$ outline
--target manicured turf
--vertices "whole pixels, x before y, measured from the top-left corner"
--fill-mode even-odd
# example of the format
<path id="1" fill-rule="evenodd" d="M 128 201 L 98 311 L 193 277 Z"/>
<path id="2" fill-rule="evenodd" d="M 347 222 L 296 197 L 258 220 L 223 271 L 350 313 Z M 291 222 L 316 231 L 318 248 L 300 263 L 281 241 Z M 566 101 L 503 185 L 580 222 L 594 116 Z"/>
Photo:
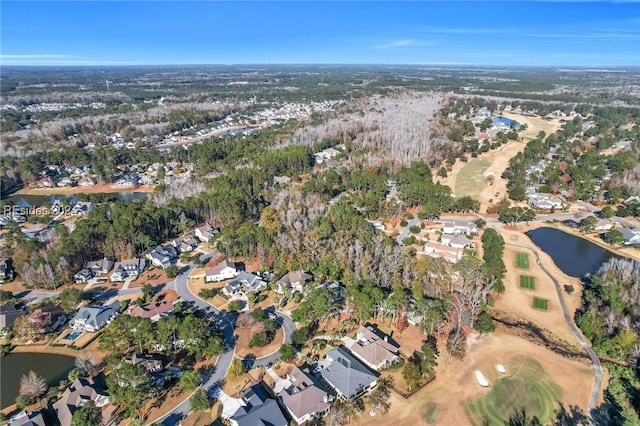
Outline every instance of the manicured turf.
<path id="1" fill-rule="evenodd" d="M 460 169 L 456 178 L 454 192 L 455 190 L 455 197 L 470 196 L 478 200 L 480 193 L 486 186 L 488 184 L 483 173 L 491 164 L 489 161 L 482 159 L 470 159 L 466 165 Z"/>
<path id="2" fill-rule="evenodd" d="M 515 257 L 516 263 L 516 267 L 522 269 L 529 269 L 529 258 L 528 253 L 520 252 L 516 252 L 516 259 Z"/>
<path id="3" fill-rule="evenodd" d="M 537 309 L 545 310 L 545 312 L 548 308 L 548 300 L 534 297 L 533 303 L 533 307 Z"/>
<path id="4" fill-rule="evenodd" d="M 488 394 L 467 404 L 465 408 L 465 413 L 474 425 L 502 425 L 507 424 L 509 418 L 517 410 L 525 409 L 529 417 L 536 415 L 542 424 L 550 421 L 562 398 L 562 390 L 546 373 L 540 364 L 535 359 L 524 357 L 518 357 L 511 360 L 509 364 L 507 377 L 488 377 L 492 387 Z"/>
<path id="5" fill-rule="evenodd" d="M 528 289 L 535 290 L 535 277 L 522 275 L 520 277 L 520 287 Z"/>

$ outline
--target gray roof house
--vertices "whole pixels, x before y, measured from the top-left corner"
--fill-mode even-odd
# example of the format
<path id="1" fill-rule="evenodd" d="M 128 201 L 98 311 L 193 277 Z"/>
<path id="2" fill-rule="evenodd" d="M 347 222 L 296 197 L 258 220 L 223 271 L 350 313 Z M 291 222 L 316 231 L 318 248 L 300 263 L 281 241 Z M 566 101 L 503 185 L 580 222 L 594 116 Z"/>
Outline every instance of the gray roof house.
<path id="1" fill-rule="evenodd" d="M 146 256 L 151 262 L 154 266 L 159 267 L 165 269 L 176 262 L 178 258 L 178 254 L 176 248 L 171 245 L 161 246 L 163 245 L 158 245 Z"/>
<path id="2" fill-rule="evenodd" d="M 237 293 L 238 291 L 242 291 L 246 293 L 256 293 L 266 287 L 266 282 L 260 277 L 254 274 L 249 273 L 245 271 L 241 271 L 236 278 L 223 288 L 223 293 L 228 296 L 231 296 Z"/>
<path id="3" fill-rule="evenodd" d="M 357 332 L 357 339 L 349 349 L 353 354 L 371 368 L 377 370 L 393 364 L 399 360 L 399 348 L 388 341 L 388 336 L 370 326 L 368 327 L 361 326 Z"/>
<path id="4" fill-rule="evenodd" d="M 304 284 L 309 281 L 313 278 L 313 276 L 303 271 L 290 271 L 277 282 L 277 293 L 283 293 L 285 289 L 290 289 L 294 291 L 302 292 L 304 288 Z"/>
<path id="5" fill-rule="evenodd" d="M 71 213 L 75 215 L 85 215 L 96 208 L 95 204 L 90 202 L 78 201 L 73 207 Z"/>
<path id="6" fill-rule="evenodd" d="M 623 238 L 623 244 L 626 245 L 636 245 L 640 244 L 640 230 L 634 229 L 622 229 L 619 231 L 621 231 Z"/>
<path id="7" fill-rule="evenodd" d="M 18 317 L 25 313 L 16 309 L 15 305 L 11 302 L 8 302 L 0 305 L 0 329 L 5 328 L 11 328 Z"/>
<path id="8" fill-rule="evenodd" d="M 94 275 L 93 271 L 91 269 L 87 268 L 83 268 L 73 276 L 76 283 L 85 283 L 89 281 Z"/>
<path id="9" fill-rule="evenodd" d="M 32 411 L 31 413 L 27 413 L 23 411 L 11 417 L 8 426 L 46 426 L 45 421 L 40 411 Z"/>
<path id="10" fill-rule="evenodd" d="M 288 388 L 281 390 L 278 395 L 282 404 L 286 409 L 297 424 L 301 424 L 314 418 L 319 418 L 325 416 L 331 406 L 333 399 L 325 390 L 316 385 L 311 377 L 294 365 L 292 371 L 286 376 L 291 384 Z"/>
<path id="11" fill-rule="evenodd" d="M 124 281 L 127 277 L 136 276 L 140 274 L 144 270 L 146 263 L 144 259 L 136 258 L 132 259 L 124 260 L 116 263 L 114 267 L 114 271 L 110 277 L 111 282 Z"/>
<path id="12" fill-rule="evenodd" d="M 13 280 L 13 266 L 11 258 L 0 259 L 0 283 L 7 281 Z"/>
<path id="13" fill-rule="evenodd" d="M 90 332 L 95 332 L 99 330 L 109 323 L 119 312 L 120 302 L 116 301 L 111 304 L 112 305 L 81 307 L 70 323 L 73 329 L 78 330 L 82 330 Z"/>
<path id="14" fill-rule="evenodd" d="M 214 237 L 217 232 L 217 230 L 211 226 L 207 225 L 203 225 L 195 229 L 195 237 L 199 239 L 200 241 L 204 242 L 208 242 Z"/>
<path id="15" fill-rule="evenodd" d="M 228 260 L 225 260 L 214 267 L 209 269 L 205 269 L 205 282 L 218 282 L 224 280 L 233 278 L 238 276 L 238 272 L 234 263 Z"/>
<path id="16" fill-rule="evenodd" d="M 74 412 L 78 410 L 83 404 L 89 401 L 93 401 L 97 407 L 102 407 L 109 402 L 109 398 L 104 391 L 101 386 L 92 379 L 81 378 L 77 378 L 64 392 L 61 398 L 53 404 L 53 408 L 61 426 L 69 426 Z"/>
<path id="17" fill-rule="evenodd" d="M 242 404 L 230 418 L 230 423 L 234 426 L 288 426 L 289 423 L 283 414 L 276 400 L 267 397 L 267 394 L 260 384 L 256 384 L 245 390 L 242 395 Z"/>
<path id="18" fill-rule="evenodd" d="M 102 275 L 108 273 L 112 268 L 114 264 L 113 260 L 106 258 L 104 258 L 99 260 L 87 262 L 86 267 L 92 271 L 96 275 Z"/>
<path id="19" fill-rule="evenodd" d="M 197 240 L 193 237 L 189 235 L 180 238 L 174 239 L 171 243 L 171 245 L 181 252 L 190 252 L 196 249 L 198 244 Z"/>
<path id="20" fill-rule="evenodd" d="M 377 383 L 377 375 L 371 371 L 364 365 L 350 354 L 346 348 L 341 345 L 327 353 L 327 358 L 331 361 L 320 373 L 322 378 L 333 388 L 339 397 L 346 399 L 356 398 L 374 387 Z"/>

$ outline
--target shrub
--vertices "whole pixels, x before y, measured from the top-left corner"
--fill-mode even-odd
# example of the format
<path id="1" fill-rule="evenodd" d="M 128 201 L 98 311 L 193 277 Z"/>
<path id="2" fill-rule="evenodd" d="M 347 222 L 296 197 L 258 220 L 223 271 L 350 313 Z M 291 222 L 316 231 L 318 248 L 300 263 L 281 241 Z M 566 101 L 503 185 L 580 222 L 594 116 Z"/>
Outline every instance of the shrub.
<path id="1" fill-rule="evenodd" d="M 198 294 L 198 296 L 203 299 L 210 299 L 216 296 L 219 290 L 210 288 L 203 288 Z"/>
<path id="2" fill-rule="evenodd" d="M 418 234 L 420 231 L 421 230 L 419 226 L 411 226 L 409 229 L 411 233 L 416 234 Z"/>
<path id="3" fill-rule="evenodd" d="M 235 301 L 231 301 L 228 305 L 228 310 L 231 312 L 237 312 L 241 310 L 243 306 L 242 302 L 238 300 L 233 300 Z"/>
<path id="4" fill-rule="evenodd" d="M 411 235 L 411 236 L 404 238 L 402 241 L 404 245 L 410 245 L 415 244 L 417 240 L 415 236 Z"/>
<path id="5" fill-rule="evenodd" d="M 208 410 L 211 406 L 211 402 L 206 392 L 202 389 L 198 389 L 193 395 L 190 400 L 190 404 L 191 408 L 195 411 L 201 411 Z"/>
<path id="6" fill-rule="evenodd" d="M 280 348 L 279 352 L 283 361 L 287 362 L 292 361 L 296 354 L 296 352 L 295 348 L 292 345 L 288 344 L 283 344 Z"/>
<path id="7" fill-rule="evenodd" d="M 570 284 L 566 285 L 564 285 L 564 289 L 567 294 L 572 294 L 575 290 L 574 286 Z"/>
<path id="8" fill-rule="evenodd" d="M 180 387 L 186 391 L 195 389 L 199 386 L 200 382 L 200 375 L 195 371 L 184 371 L 180 377 Z"/>
<path id="9" fill-rule="evenodd" d="M 405 219 L 401 220 L 400 225 L 400 226 L 404 227 L 408 225 L 408 223 Z"/>
<path id="10" fill-rule="evenodd" d="M 263 347 L 269 344 L 270 343 L 266 332 L 261 332 L 260 333 L 254 334 L 249 344 L 249 347 Z"/>

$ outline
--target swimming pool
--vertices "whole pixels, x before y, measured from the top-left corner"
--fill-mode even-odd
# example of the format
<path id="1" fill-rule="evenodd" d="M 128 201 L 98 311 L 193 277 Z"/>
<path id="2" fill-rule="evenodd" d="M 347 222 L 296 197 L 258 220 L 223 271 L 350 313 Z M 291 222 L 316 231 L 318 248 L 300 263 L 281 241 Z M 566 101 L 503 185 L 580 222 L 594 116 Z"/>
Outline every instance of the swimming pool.
<path id="1" fill-rule="evenodd" d="M 69 340 L 74 341 L 84 334 L 84 331 L 78 330 L 73 330 L 64 337 L 65 340 Z"/>

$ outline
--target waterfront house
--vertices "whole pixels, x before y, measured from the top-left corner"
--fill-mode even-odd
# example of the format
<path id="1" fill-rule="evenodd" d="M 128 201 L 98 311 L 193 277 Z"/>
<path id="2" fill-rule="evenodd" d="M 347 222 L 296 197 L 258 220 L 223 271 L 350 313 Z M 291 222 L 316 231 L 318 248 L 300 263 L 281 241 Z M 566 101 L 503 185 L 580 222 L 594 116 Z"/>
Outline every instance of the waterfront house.
<path id="1" fill-rule="evenodd" d="M 74 413 L 88 401 L 93 401 L 97 407 L 101 408 L 109 403 L 109 397 L 101 386 L 91 378 L 76 378 L 73 382 L 63 393 L 61 398 L 53 404 L 53 408 L 56 415 L 61 426 L 70 426 L 72 419 Z"/>
<path id="2" fill-rule="evenodd" d="M 75 330 L 83 330 L 89 332 L 96 332 L 108 324 L 114 317 L 118 315 L 120 306 L 118 300 L 110 305 L 102 306 L 90 306 L 80 308 L 77 313 L 70 322 L 71 327 Z"/>

